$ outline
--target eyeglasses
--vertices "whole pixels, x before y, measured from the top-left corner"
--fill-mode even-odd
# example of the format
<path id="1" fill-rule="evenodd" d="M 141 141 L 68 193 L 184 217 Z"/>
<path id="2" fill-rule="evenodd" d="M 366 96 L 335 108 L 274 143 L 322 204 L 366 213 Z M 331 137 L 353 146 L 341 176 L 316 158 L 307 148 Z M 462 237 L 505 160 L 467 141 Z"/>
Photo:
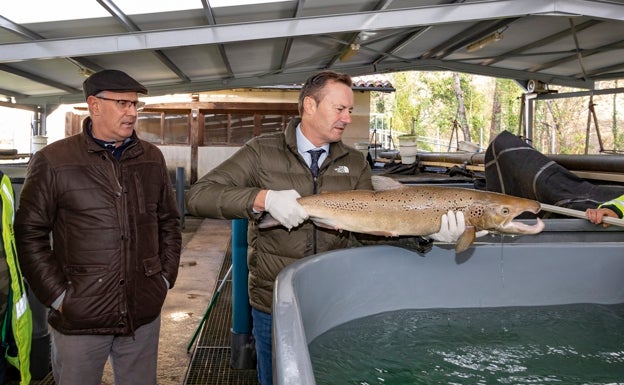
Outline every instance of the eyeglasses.
<path id="1" fill-rule="evenodd" d="M 96 98 L 104 100 L 111 101 L 115 102 L 118 107 L 122 109 L 127 109 L 131 107 L 129 106 L 133 106 L 137 111 L 137 112 L 142 110 L 145 106 L 145 102 L 139 101 L 138 100 L 132 101 L 133 100 L 116 99 L 108 98 L 100 96 L 95 96 Z"/>

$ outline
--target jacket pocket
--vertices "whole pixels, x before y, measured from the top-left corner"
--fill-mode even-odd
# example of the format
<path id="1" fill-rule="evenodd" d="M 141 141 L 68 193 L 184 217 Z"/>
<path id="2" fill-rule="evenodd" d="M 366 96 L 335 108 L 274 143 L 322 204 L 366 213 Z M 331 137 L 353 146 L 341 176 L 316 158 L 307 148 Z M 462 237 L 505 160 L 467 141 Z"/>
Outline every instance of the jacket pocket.
<path id="1" fill-rule="evenodd" d="M 161 259 L 157 256 L 149 258 L 143 260 L 144 273 L 146 277 L 150 277 L 162 271 L 162 266 L 160 260 Z"/>
<path id="2" fill-rule="evenodd" d="M 89 329 L 101 326 L 103 319 L 107 317 L 118 302 L 117 300 L 110 301 L 115 289 L 114 284 L 116 274 L 103 265 L 67 265 L 65 269 L 67 276 L 66 293 L 62 305 L 62 315 L 58 315 L 62 320 L 61 327 L 67 330 Z"/>
<path id="3" fill-rule="evenodd" d="M 106 266 L 100 265 L 69 265 L 65 267 L 68 291 L 66 295 L 66 299 L 79 298 L 91 298 L 101 296 L 110 289 L 111 272 L 109 272 Z"/>
<path id="4" fill-rule="evenodd" d="M 141 176 L 137 173 L 133 173 L 134 179 L 134 181 L 137 198 L 137 204 L 138 212 L 141 214 L 145 214 L 146 210 L 145 193 L 143 189 L 143 185 L 141 180 Z"/>
<path id="5" fill-rule="evenodd" d="M 136 294 L 136 311 L 138 318 L 143 319 L 151 318 L 157 316 L 160 312 L 168 290 L 166 282 L 161 276 L 162 268 L 159 257 L 157 256 L 143 260 L 144 278 L 137 281 L 138 288 Z"/>

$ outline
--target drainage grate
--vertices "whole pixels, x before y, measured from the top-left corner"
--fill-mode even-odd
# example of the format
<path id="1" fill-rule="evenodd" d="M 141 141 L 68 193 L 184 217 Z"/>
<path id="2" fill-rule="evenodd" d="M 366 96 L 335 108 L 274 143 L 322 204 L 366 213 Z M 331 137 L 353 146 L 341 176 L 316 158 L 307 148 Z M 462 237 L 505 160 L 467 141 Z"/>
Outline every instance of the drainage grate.
<path id="1" fill-rule="evenodd" d="M 258 385 L 256 369 L 243 370 L 230 367 L 231 351 L 231 336 L 230 331 L 232 324 L 232 296 L 231 279 L 223 285 L 221 292 L 204 324 L 195 347 L 187 373 L 184 385 Z M 227 249 L 216 287 L 221 283 L 231 264 L 231 249 Z"/>
<path id="2" fill-rule="evenodd" d="M 39 381 L 31 381 L 31 385 L 55 385 L 55 382 L 51 371 L 48 375 L 41 380 Z"/>
<path id="3" fill-rule="evenodd" d="M 30 385 L 56 385 L 51 370 L 46 376 L 41 379 L 37 380 L 31 380 Z M 8 385 L 20 385 L 20 377 L 19 372 L 15 371 L 15 373 L 13 368 L 10 368 L 8 377 L 10 377 L 6 383 Z"/>
<path id="4" fill-rule="evenodd" d="M 236 384 L 245 385 L 258 385 L 256 370 L 246 370 L 232 369 L 230 365 L 230 347 L 205 347 L 197 346 L 188 373 L 185 384 L 190 385 L 210 385 L 214 384 L 223 385 L 232 385 Z"/>

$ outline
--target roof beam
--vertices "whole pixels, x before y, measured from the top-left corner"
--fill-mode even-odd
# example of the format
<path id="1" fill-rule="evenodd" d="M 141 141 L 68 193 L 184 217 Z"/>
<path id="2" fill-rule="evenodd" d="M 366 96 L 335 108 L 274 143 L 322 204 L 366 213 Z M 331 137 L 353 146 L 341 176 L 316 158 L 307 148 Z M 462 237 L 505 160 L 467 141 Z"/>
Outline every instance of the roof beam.
<path id="1" fill-rule="evenodd" d="M 486 67 L 478 64 L 474 64 L 451 61 L 432 59 L 426 60 L 415 60 L 408 63 L 387 63 L 383 62 L 375 67 L 377 72 L 394 72 L 411 70 L 424 71 L 452 71 L 469 73 L 486 76 L 512 79 L 527 80 L 535 79 L 548 84 L 556 84 L 564 86 L 579 88 L 594 88 L 594 80 L 574 79 L 568 77 L 545 73 L 530 73 L 520 70 L 507 69 L 499 67 Z"/>
<path id="2" fill-rule="evenodd" d="M 584 58 L 607 51 L 608 50 L 624 48 L 624 40 L 620 40 L 620 41 L 602 46 L 591 49 L 581 49 L 579 52 L 582 56 Z M 576 60 L 578 59 L 578 54 L 574 52 L 574 54 L 563 57 L 549 62 L 540 64 L 536 66 L 529 68 L 528 71 L 533 72 L 541 71 L 545 69 L 553 67 L 557 65 Z"/>
<path id="3" fill-rule="evenodd" d="M 343 49 L 336 54 L 326 63 L 325 68 L 329 68 L 333 67 L 336 62 L 342 57 L 342 55 L 351 50 L 351 46 L 355 44 L 362 44 L 363 42 L 360 38 L 360 32 L 364 31 L 359 31 L 351 34 L 347 39 L 347 41 L 344 45 Z M 387 9 L 391 4 L 394 0 L 382 0 L 378 1 L 371 11 L 379 11 Z"/>
<path id="4" fill-rule="evenodd" d="M 30 111 L 34 113 L 40 112 L 40 108 L 37 106 L 29 105 L 25 105 L 7 102 L 4 102 L 0 101 L 0 106 L 5 107 L 19 109 Z"/>
<path id="5" fill-rule="evenodd" d="M 597 68 L 591 71 L 588 71 L 586 75 L 596 79 L 605 77 L 606 78 L 619 78 L 624 77 L 622 74 L 622 71 L 620 71 L 617 73 L 613 73 L 613 71 L 619 70 L 624 70 L 624 63 L 620 63 L 609 66 L 601 68 Z M 585 75 L 581 74 L 575 75 L 579 78 Z M 608 77 L 608 75 L 612 75 Z"/>
<path id="6" fill-rule="evenodd" d="M 5 96 L 7 97 L 11 97 L 20 98 L 27 97 L 27 95 L 22 93 L 17 92 L 12 90 L 8 90 L 3 88 L 0 88 L 0 94 Z"/>
<path id="7" fill-rule="evenodd" d="M 432 27 L 418 27 L 408 32 L 402 39 L 401 39 L 393 45 L 383 53 L 380 54 L 371 62 L 375 65 L 383 60 L 387 57 L 397 55 L 399 51 L 412 42 L 416 40 L 430 29 Z"/>
<path id="8" fill-rule="evenodd" d="M 30 40 L 34 40 L 45 39 L 42 36 L 0 15 L 0 27 L 9 31 L 25 39 Z"/>
<path id="9" fill-rule="evenodd" d="M 287 39 L 282 52 L 279 68 L 278 68 L 277 72 L 283 71 L 286 67 L 289 55 L 292 48 L 293 38 L 289 37 Z M 293 17 L 295 19 L 299 18 L 302 11 L 304 7 L 306 0 L 297 0 L 297 3 Z"/>
<path id="10" fill-rule="evenodd" d="M 488 20 L 479 22 L 475 25 L 464 30 L 454 36 L 441 44 L 424 53 L 421 58 L 426 59 L 433 58 L 442 59 L 453 53 L 454 51 L 471 43 L 479 40 L 495 32 L 506 28 L 511 23 L 517 20 L 519 18 L 507 18 L 500 20 Z"/>
<path id="11" fill-rule="evenodd" d="M 70 93 L 81 92 L 81 90 L 75 88 L 56 81 L 33 74 L 5 64 L 0 64 L 0 71 L 7 72 L 21 77 L 26 78 L 39 83 Z"/>
<path id="12" fill-rule="evenodd" d="M 569 36 L 571 33 L 570 29 L 566 29 L 559 32 L 518 48 L 504 53 L 494 58 L 490 58 L 481 62 L 482 65 L 490 65 L 495 63 L 517 55 L 523 52 L 549 44 Z M 577 32 L 578 32 L 596 25 L 602 23 L 602 21 L 596 20 L 590 20 L 575 27 Z"/>
<path id="13" fill-rule="evenodd" d="M 365 65 L 349 67 L 343 70 L 353 76 L 366 75 L 375 72 L 382 73 L 412 70 L 427 71 L 453 71 L 513 79 L 521 79 L 525 80 L 534 79 L 550 84 L 557 84 L 571 87 L 584 88 L 593 88 L 595 82 L 586 80 L 577 80 L 543 73 L 531 74 L 525 72 L 500 68 L 489 68 L 474 64 L 451 62 L 434 59 L 427 59 L 401 63 L 388 63 L 383 62 L 376 65 Z M 186 93 L 247 87 L 255 87 L 279 84 L 301 83 L 301 79 L 304 79 L 316 73 L 318 69 L 309 69 L 307 70 L 294 70 L 290 72 L 284 72 L 269 74 L 253 74 L 228 80 L 218 79 L 208 81 L 148 87 L 151 96 L 161 95 L 173 92 Z M 54 101 L 55 104 L 77 103 L 83 101 L 82 94 L 58 96 Z M 28 97 L 17 101 L 26 104 L 45 104 L 50 102 L 50 97 Z"/>
<path id="14" fill-rule="evenodd" d="M 224 44 L 218 44 L 218 49 L 223 63 L 225 67 L 228 74 L 228 78 L 234 77 L 234 74 L 229 59 L 226 52 Z M 212 8 L 208 0 L 201 0 L 203 7 L 206 19 L 209 25 L 217 25 L 216 20 L 212 11 Z"/>
<path id="15" fill-rule="evenodd" d="M 592 17 L 619 20 L 624 20 L 624 4 L 606 2 L 595 0 L 497 0 L 407 8 L 301 18 L 295 20 L 285 19 L 176 29 L 167 31 L 147 31 L 104 36 L 69 38 L 17 43 L 0 44 L 0 62 L 10 62 L 35 59 L 111 54 L 117 54 L 129 51 L 161 49 L 204 44 L 217 44 L 264 39 L 303 36 L 326 33 L 337 33 L 434 25 L 453 22 L 480 20 L 486 13 L 492 18 L 506 18 L 522 16 L 528 14 L 555 14 L 559 15 L 582 14 Z"/>
<path id="16" fill-rule="evenodd" d="M 119 23 L 123 25 L 126 30 L 130 32 L 138 32 L 142 30 L 120 9 L 117 6 L 112 0 L 97 0 L 97 2 L 111 14 Z M 180 78 L 186 82 L 190 82 L 190 78 L 160 50 L 154 50 L 154 55 L 166 66 Z"/>
<path id="17" fill-rule="evenodd" d="M 50 79 L 21 70 L 8 65 L 3 65 L 2 67 L 5 72 L 9 72 L 27 79 L 34 81 L 69 92 L 74 92 L 69 90 L 74 90 L 71 86 L 54 81 Z M 0 15 L 0 28 L 3 28 L 27 40 L 45 40 L 45 37 L 6 18 Z M 86 70 L 96 71 L 102 68 L 85 58 L 74 58 L 68 57 L 67 60 L 86 72 Z M 22 95 L 14 91 L 11 95 Z M 8 95 L 7 93 L 3 92 L 3 94 Z"/>

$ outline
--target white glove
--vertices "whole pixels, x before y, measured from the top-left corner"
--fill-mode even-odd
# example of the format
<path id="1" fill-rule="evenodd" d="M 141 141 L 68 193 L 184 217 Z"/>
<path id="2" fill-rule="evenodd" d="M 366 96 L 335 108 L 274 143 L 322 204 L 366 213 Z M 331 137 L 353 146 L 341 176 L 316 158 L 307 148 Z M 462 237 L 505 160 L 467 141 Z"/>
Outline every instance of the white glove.
<path id="1" fill-rule="evenodd" d="M 285 227 L 289 230 L 299 225 L 309 217 L 305 209 L 296 201 L 301 195 L 295 190 L 268 190 L 265 200 L 265 210 L 269 212 L 273 218 L 280 222 Z"/>
<path id="2" fill-rule="evenodd" d="M 456 242 L 464 232 L 466 228 L 464 214 L 460 211 L 455 212 L 451 211 L 449 211 L 441 217 L 441 223 L 440 230 L 436 233 L 429 235 L 429 238 L 436 240 L 436 241 L 452 243 Z"/>

